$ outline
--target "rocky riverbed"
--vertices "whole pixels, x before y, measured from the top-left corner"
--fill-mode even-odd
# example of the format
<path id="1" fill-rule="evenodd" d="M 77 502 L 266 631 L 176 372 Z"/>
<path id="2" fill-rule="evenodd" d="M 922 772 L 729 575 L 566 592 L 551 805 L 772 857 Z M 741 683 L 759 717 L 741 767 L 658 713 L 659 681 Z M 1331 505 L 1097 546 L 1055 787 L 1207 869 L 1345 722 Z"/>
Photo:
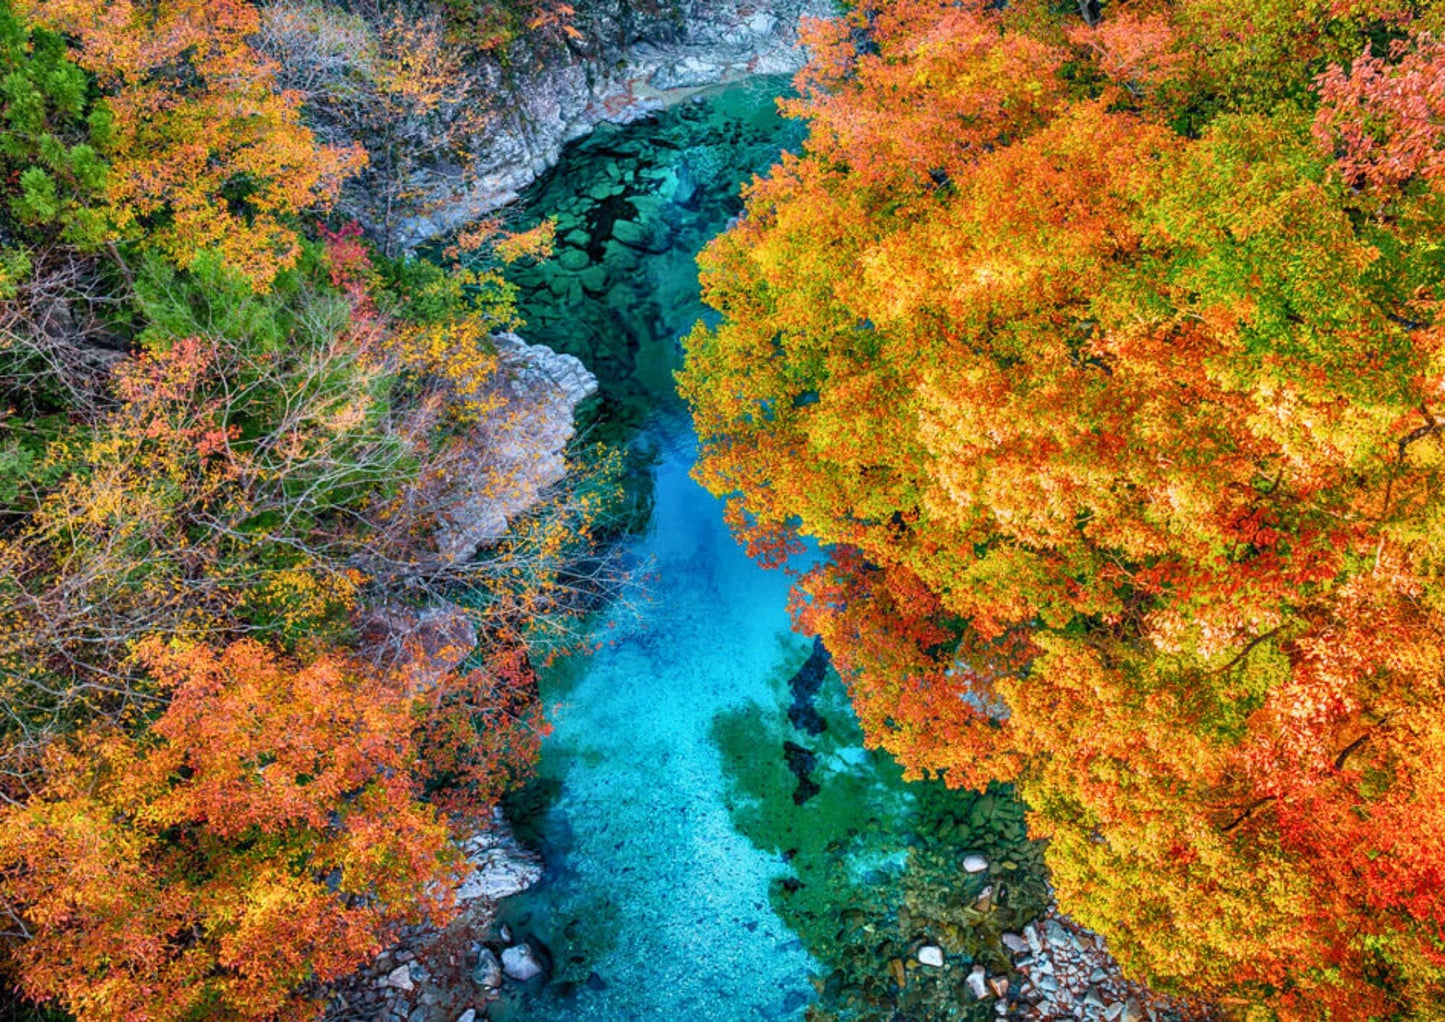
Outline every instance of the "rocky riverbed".
<path id="1" fill-rule="evenodd" d="M 406 929 L 398 942 L 378 956 L 370 966 L 329 990 L 326 1018 L 341 1022 L 470 1022 L 486 1017 L 487 1007 L 505 982 L 524 983 L 542 976 L 548 969 L 544 951 L 512 938 L 512 933 L 495 925 L 496 909 L 500 901 L 524 890 L 541 879 L 543 868 L 540 857 L 519 842 L 500 813 L 462 846 L 473 870 L 456 893 L 460 912 L 444 929 L 420 924 Z"/>

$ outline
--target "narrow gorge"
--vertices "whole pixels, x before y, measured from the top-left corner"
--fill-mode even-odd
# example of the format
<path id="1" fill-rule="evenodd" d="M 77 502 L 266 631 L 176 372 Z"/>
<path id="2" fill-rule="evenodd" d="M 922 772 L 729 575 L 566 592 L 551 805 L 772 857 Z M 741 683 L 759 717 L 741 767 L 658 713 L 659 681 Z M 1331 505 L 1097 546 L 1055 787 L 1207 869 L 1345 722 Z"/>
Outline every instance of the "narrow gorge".
<path id="1" fill-rule="evenodd" d="M 790 575 L 757 566 L 730 535 L 720 503 L 689 478 L 696 442 L 673 382 L 688 329 L 713 315 L 699 300 L 696 255 L 741 209 L 739 188 L 801 142 L 802 126 L 778 117 L 775 98 L 789 89 L 787 78 L 763 76 L 701 90 L 622 125 L 606 122 L 570 146 L 507 211 L 509 227 L 555 221 L 558 245 L 551 259 L 510 268 L 527 339 L 580 359 L 598 378 L 597 393 L 578 409 L 582 434 L 622 444 L 636 513 L 622 549 L 638 584 L 634 597 L 598 610 L 591 626 L 595 651 L 542 672 L 541 694 L 552 724 L 535 781 L 506 800 L 508 823 L 545 863 L 540 878 L 481 918 L 463 958 L 473 969 L 413 967 L 435 987 L 443 976 L 492 1000 L 485 1017 L 513 1022 L 668 1019 L 728 1022 L 739 1019 L 1030 1018 L 1146 1019 L 1152 1013 L 1090 935 L 1052 918 L 1040 849 L 1025 838 L 1022 807 L 1005 791 L 951 792 L 938 782 L 906 782 L 887 754 L 867 749 L 826 651 L 794 634 L 787 613 Z M 441 1006 L 413 1017 L 451 1021 L 453 997 L 437 994 Z M 415 998 L 393 987 L 386 1002 L 398 1018 Z M 383 983 L 398 962 L 390 957 L 370 974 Z"/>

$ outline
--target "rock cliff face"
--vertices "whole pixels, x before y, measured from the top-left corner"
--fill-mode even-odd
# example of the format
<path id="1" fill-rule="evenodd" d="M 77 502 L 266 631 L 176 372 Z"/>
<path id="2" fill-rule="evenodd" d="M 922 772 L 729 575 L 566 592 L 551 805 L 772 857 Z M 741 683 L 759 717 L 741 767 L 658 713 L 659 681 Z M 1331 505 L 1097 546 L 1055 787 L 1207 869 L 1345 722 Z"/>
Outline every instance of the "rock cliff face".
<path id="1" fill-rule="evenodd" d="M 578 359 L 541 345 L 530 345 L 514 334 L 504 333 L 492 337 L 503 364 L 496 386 L 504 391 L 505 405 L 474 428 L 469 444 L 476 453 L 474 471 L 457 480 L 449 511 L 436 539 L 439 553 L 450 562 L 465 562 L 506 535 L 511 519 L 537 505 L 543 492 L 566 477 L 565 449 L 574 434 L 574 412 L 577 404 L 596 390 L 597 380 Z"/>
<path id="2" fill-rule="evenodd" d="M 461 192 L 444 172 L 437 172 L 426 189 L 432 194 L 426 214 L 406 220 L 396 234 L 401 246 L 409 249 L 464 225 L 514 200 L 519 192 L 556 162 L 564 145 L 607 120 L 626 124 L 707 87 L 737 81 L 752 75 L 789 74 L 801 68 L 805 54 L 797 44 L 799 20 L 804 17 L 827 17 L 836 12 L 832 0 L 686 0 L 666 8 L 644 9 L 622 0 L 601 0 L 578 15 L 585 43 L 535 58 L 537 69 L 511 77 L 491 68 L 493 94 L 507 97 L 495 109 L 490 131 L 476 142 L 474 172 Z"/>

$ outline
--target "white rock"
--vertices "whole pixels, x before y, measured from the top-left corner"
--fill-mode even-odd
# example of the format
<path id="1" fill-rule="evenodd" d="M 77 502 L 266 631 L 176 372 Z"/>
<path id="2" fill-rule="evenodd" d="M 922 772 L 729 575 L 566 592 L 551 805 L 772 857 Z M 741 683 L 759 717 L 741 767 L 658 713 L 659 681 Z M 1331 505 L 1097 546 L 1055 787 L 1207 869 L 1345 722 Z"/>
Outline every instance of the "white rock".
<path id="1" fill-rule="evenodd" d="M 1022 937 L 1017 934 L 1011 933 L 1004 933 L 1001 937 L 1001 941 L 1007 950 L 1016 955 L 1028 953 L 1030 949 L 1028 942 Z"/>
<path id="2" fill-rule="evenodd" d="M 989 864 L 987 859 L 983 856 L 979 854 L 969 854 L 963 860 L 963 868 L 967 873 L 974 874 L 982 872 L 988 869 Z"/>
<path id="3" fill-rule="evenodd" d="M 774 32 L 778 24 L 778 19 L 765 11 L 758 11 L 746 20 L 746 24 L 749 31 L 756 36 L 767 36 Z"/>
<path id="4" fill-rule="evenodd" d="M 507 976 L 520 982 L 524 982 L 542 973 L 545 969 L 530 945 L 523 943 L 505 949 L 501 956 L 502 968 Z"/>
<path id="5" fill-rule="evenodd" d="M 941 948 L 935 945 L 924 945 L 917 951 L 917 959 L 921 964 L 937 968 L 944 966 L 944 954 Z"/>
<path id="6" fill-rule="evenodd" d="M 405 991 L 412 991 L 414 987 L 409 964 L 403 964 L 398 967 L 388 974 L 385 981 L 386 985 Z"/>
<path id="7" fill-rule="evenodd" d="M 565 450 L 575 431 L 573 415 L 577 403 L 597 389 L 597 381 L 579 360 L 541 345 L 530 345 L 514 334 L 504 332 L 492 336 L 503 369 L 478 385 L 483 388 L 473 397 L 500 402 L 470 426 L 449 479 L 449 487 L 437 499 L 443 510 L 434 540 L 445 563 L 463 563 L 506 536 L 511 520 L 537 506 L 544 491 L 564 478 L 567 471 Z"/>
<path id="8" fill-rule="evenodd" d="M 982 1000 L 989 996 L 986 969 L 980 965 L 975 965 L 965 981 L 977 1000 Z"/>
<path id="9" fill-rule="evenodd" d="M 469 1008 L 456 1018 L 455 1022 L 475 1022 L 476 1016 L 475 1009 Z"/>

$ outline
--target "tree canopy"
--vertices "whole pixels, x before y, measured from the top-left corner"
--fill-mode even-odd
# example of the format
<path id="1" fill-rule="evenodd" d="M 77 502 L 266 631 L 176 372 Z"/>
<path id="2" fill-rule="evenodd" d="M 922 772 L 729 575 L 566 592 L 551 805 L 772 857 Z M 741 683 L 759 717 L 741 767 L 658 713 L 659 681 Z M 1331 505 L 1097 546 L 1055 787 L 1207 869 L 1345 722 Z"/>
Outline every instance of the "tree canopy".
<path id="1" fill-rule="evenodd" d="M 812 59 L 786 109 L 810 124 L 807 146 L 746 189 L 747 215 L 703 255 L 705 297 L 725 319 L 691 334 L 681 380 L 703 443 L 697 478 L 730 501 L 731 522 L 757 555 L 776 562 L 809 535 L 831 555 L 798 581 L 797 622 L 824 639 L 846 677 L 868 736 L 914 771 L 968 786 L 1012 780 L 1030 806 L 1064 909 L 1106 936 L 1124 964 L 1158 988 L 1290 1018 L 1426 1017 L 1445 1000 L 1445 582 L 1441 517 L 1445 180 L 1445 9 L 1435 4 L 1191 0 L 1058 5 L 884 0 L 811 28 Z"/>

